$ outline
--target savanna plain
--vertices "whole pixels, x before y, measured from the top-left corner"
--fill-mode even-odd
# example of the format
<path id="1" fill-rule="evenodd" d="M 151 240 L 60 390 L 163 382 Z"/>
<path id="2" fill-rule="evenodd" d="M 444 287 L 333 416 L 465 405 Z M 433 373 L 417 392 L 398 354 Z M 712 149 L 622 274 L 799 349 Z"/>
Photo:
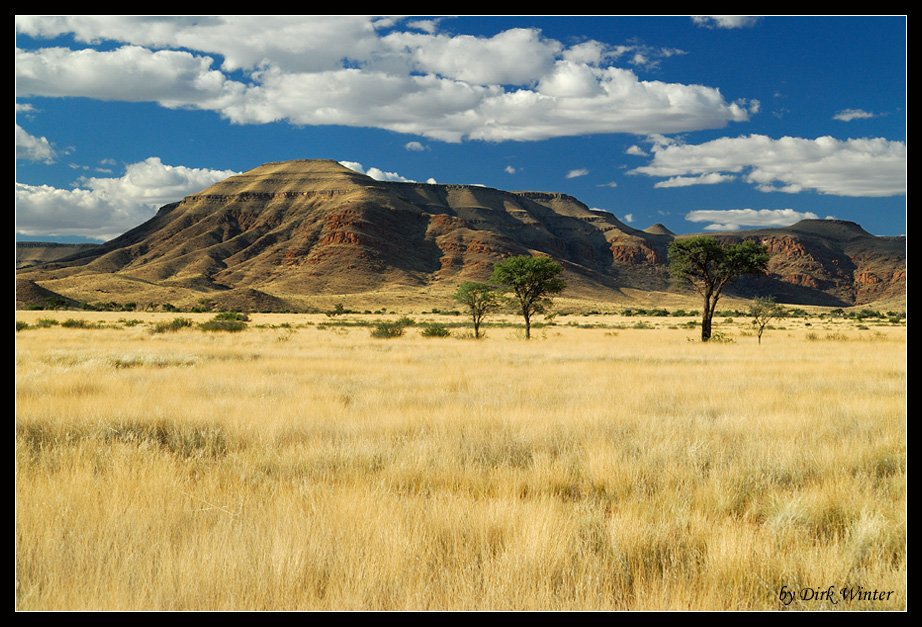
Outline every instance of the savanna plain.
<path id="1" fill-rule="evenodd" d="M 376 339 L 362 316 L 251 314 L 245 329 L 234 332 L 202 330 L 209 315 L 149 313 L 27 312 L 16 313 L 15 606 L 20 610 L 905 610 L 907 605 L 906 458 L 906 325 L 826 317 L 776 321 L 758 342 L 749 319 L 716 320 L 721 341 L 699 342 L 691 319 L 563 316 L 524 339 L 514 317 L 496 316 L 480 341 L 459 325 L 446 337 L 424 336 L 424 320 L 460 323 L 460 318 L 418 315 L 399 338 Z"/>

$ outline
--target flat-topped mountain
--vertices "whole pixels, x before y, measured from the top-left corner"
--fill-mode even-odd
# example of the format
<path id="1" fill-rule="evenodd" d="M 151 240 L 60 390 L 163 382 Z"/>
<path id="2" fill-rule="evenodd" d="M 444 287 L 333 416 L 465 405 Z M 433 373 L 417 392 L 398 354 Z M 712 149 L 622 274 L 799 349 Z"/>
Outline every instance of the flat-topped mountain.
<path id="1" fill-rule="evenodd" d="M 38 286 L 61 296 L 89 302 L 112 301 L 191 303 L 211 298 L 233 306 L 235 298 L 254 307 L 295 309 L 315 296 L 400 291 L 446 295 L 464 280 L 486 280 L 494 264 L 503 257 L 524 254 L 548 254 L 564 264 L 569 296 L 616 301 L 624 290 L 669 291 L 666 247 L 676 236 L 659 224 L 642 232 L 625 225 L 607 212 L 595 211 L 569 195 L 545 192 L 512 192 L 478 186 L 380 182 L 331 160 L 300 160 L 265 164 L 161 208 L 153 218 L 113 240 L 54 261 L 18 270 L 19 283 Z M 728 240 L 755 239 L 768 245 L 772 256 L 769 275 L 741 285 L 739 290 L 774 294 L 781 302 L 846 306 L 899 297 L 905 289 L 905 238 L 880 238 L 867 234 L 858 225 L 836 221 L 805 221 L 788 228 L 711 234 Z"/>

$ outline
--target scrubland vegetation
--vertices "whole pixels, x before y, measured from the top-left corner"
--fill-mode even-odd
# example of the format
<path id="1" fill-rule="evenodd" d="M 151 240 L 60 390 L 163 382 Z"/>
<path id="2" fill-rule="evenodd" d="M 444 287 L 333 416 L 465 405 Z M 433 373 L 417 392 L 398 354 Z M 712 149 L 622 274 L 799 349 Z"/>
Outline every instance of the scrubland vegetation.
<path id="1" fill-rule="evenodd" d="M 16 609 L 29 610 L 897 610 L 906 609 L 906 326 L 898 320 L 874 325 L 844 318 L 784 320 L 766 330 L 760 345 L 746 317 L 715 316 L 715 342 L 696 342 L 695 319 L 660 316 L 563 316 L 525 341 L 514 317 L 496 317 L 481 340 L 473 340 L 461 317 L 435 315 L 360 323 L 359 317 L 254 314 L 209 326 L 213 315 L 73 312 L 16 312 Z M 391 324 L 378 337 L 376 322 Z"/>

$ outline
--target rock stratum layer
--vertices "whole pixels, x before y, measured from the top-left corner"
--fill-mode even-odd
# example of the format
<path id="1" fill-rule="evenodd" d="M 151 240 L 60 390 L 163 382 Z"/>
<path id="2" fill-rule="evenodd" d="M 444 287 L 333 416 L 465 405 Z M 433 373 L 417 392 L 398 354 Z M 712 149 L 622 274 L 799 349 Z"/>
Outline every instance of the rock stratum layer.
<path id="1" fill-rule="evenodd" d="M 388 290 L 423 290 L 434 293 L 453 291 L 462 280 L 486 280 L 497 260 L 520 254 L 546 254 L 563 263 L 570 297 L 607 300 L 624 290 L 669 291 L 667 247 L 676 236 L 660 225 L 641 231 L 629 227 L 607 212 L 595 211 L 569 195 L 543 192 L 511 192 L 477 186 L 382 182 L 352 171 L 332 160 L 299 160 L 265 164 L 161 208 L 152 219 L 106 244 L 80 249 L 74 255 L 20 268 L 17 275 L 21 295 L 32 292 L 25 285 L 84 302 L 141 299 L 139 295 L 181 301 L 211 297 L 241 306 L 288 308 L 291 302 L 322 294 L 354 294 Z M 769 274 L 739 282 L 736 289 L 741 296 L 772 294 L 782 303 L 847 306 L 905 298 L 905 237 L 875 237 L 854 223 L 830 220 L 807 220 L 790 227 L 709 234 L 727 242 L 754 240 L 767 245 L 771 255 Z"/>

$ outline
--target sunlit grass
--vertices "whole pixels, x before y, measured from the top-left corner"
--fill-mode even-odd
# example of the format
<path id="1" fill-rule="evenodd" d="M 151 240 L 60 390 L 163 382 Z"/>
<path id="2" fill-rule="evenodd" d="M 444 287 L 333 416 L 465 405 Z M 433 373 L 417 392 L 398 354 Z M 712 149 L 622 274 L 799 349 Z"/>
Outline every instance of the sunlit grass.
<path id="1" fill-rule="evenodd" d="M 370 326 L 324 327 L 325 317 L 254 315 L 247 331 L 209 333 L 192 326 L 152 334 L 165 315 L 139 314 L 141 324 L 118 324 L 117 318 L 86 314 L 98 327 L 31 326 L 16 337 L 16 609 L 296 610 L 905 609 L 906 605 L 906 327 L 859 329 L 840 324 L 835 337 L 806 338 L 818 326 L 768 330 L 760 346 L 742 323 L 722 327 L 732 342 L 702 344 L 673 321 L 648 319 L 650 328 L 633 328 L 634 319 L 599 319 L 599 328 L 578 328 L 560 320 L 525 342 L 511 325 L 487 328 L 487 340 L 422 337 L 417 327 L 394 339 L 373 339 Z M 894 591 L 886 601 L 779 601 L 780 590 L 827 589 L 830 585 Z"/>

